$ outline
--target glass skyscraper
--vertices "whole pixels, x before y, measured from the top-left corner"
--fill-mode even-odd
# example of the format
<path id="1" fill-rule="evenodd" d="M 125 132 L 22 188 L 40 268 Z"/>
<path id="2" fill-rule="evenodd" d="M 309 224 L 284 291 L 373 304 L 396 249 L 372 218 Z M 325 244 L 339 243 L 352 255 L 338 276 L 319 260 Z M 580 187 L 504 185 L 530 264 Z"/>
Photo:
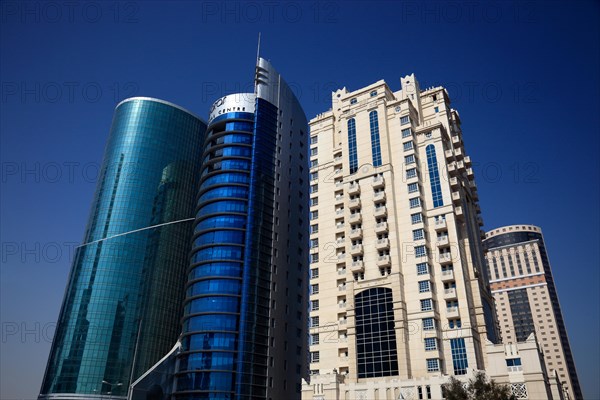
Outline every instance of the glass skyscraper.
<path id="1" fill-rule="evenodd" d="M 308 209 L 305 205 L 308 200 L 308 129 L 305 114 L 288 86 L 268 62 L 258 58 L 255 79 L 255 93 L 241 93 L 226 96 L 216 101 L 211 109 L 204 147 L 190 267 L 187 280 L 181 343 L 173 395 L 178 399 L 299 399 L 301 378 L 307 376 L 306 343 L 307 315 Z"/>
<path id="2" fill-rule="evenodd" d="M 76 251 L 41 391 L 40 398 L 125 398 L 130 383 L 159 360 L 175 343 L 180 333 L 180 320 L 186 269 L 189 264 L 190 239 L 200 171 L 202 144 L 206 130 L 206 123 L 187 111 L 171 103 L 151 98 L 133 98 L 121 102 L 116 108 L 111 130 L 83 243 Z"/>

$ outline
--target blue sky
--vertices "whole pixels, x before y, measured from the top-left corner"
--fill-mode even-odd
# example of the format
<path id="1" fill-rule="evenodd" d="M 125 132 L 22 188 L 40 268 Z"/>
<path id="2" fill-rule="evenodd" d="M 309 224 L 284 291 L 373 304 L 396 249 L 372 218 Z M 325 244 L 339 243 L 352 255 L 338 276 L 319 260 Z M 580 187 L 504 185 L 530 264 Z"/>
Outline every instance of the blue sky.
<path id="1" fill-rule="evenodd" d="M 265 3 L 255 2 L 81 2 L 23 2 L 6 0 L 0 4 L 1 142 L 1 310 L 2 333 L 0 399 L 32 399 L 37 397 L 69 270 L 73 246 L 82 239 L 113 110 L 119 100 L 136 94 L 166 99 L 206 117 L 211 101 L 227 93 L 248 89 L 252 79 L 258 31 L 262 33 L 261 55 L 271 60 L 295 90 L 309 118 L 331 107 L 331 91 L 345 86 L 351 91 L 384 78 L 393 91 L 400 89 L 399 78 L 414 72 L 423 87 L 444 84 L 462 118 L 465 146 L 473 161 L 486 230 L 509 224 L 536 224 L 543 230 L 580 379 L 586 399 L 600 399 L 599 372 L 599 170 L 599 3 L 590 1 L 564 2 L 342 2 L 338 1 Z"/>

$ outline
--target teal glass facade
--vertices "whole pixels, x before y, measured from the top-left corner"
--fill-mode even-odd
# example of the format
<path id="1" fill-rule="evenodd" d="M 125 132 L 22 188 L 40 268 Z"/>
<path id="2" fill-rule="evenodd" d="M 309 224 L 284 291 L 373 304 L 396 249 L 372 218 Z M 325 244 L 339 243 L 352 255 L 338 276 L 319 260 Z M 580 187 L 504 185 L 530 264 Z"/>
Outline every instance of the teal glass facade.
<path id="1" fill-rule="evenodd" d="M 180 333 L 180 319 L 189 254 L 201 160 L 201 154 L 206 125 L 202 120 L 175 105 L 155 99 L 136 98 L 126 100 L 117 106 L 82 247 L 76 251 L 41 391 L 40 398 L 58 398 L 69 393 L 69 398 L 89 398 L 100 394 L 108 398 L 125 398 L 130 383 L 147 370 L 172 348 Z"/>

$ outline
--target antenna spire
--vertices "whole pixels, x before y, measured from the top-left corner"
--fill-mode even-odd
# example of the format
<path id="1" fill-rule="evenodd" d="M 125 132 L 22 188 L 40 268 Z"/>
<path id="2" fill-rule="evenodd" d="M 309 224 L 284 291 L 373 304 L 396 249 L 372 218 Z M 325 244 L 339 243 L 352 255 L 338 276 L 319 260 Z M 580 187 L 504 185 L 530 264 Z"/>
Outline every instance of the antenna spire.
<path id="1" fill-rule="evenodd" d="M 258 33 L 258 38 L 257 55 L 257 66 L 258 64 L 259 59 L 260 55 L 260 46 L 261 36 L 261 32 Z"/>

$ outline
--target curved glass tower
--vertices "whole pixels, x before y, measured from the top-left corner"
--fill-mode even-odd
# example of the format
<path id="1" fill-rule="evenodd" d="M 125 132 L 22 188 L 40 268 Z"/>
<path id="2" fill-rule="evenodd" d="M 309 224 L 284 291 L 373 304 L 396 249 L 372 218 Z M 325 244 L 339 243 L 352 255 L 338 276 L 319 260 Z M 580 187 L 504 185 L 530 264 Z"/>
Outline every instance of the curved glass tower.
<path id="1" fill-rule="evenodd" d="M 183 296 L 186 269 L 189 264 L 190 238 L 199 178 L 199 166 L 206 125 L 202 120 L 174 104 L 152 98 L 132 98 L 121 102 L 116 108 L 97 188 L 82 246 L 77 248 L 39 398 L 126 398 L 130 383 L 160 359 L 176 343 L 180 330 L 180 312 Z"/>
<path id="2" fill-rule="evenodd" d="M 256 93 L 244 93 L 226 96 L 213 103 L 204 148 L 193 241 L 192 258 L 187 281 L 181 341 L 174 395 L 178 399 L 268 399 L 299 398 L 301 378 L 307 375 L 306 344 L 307 315 L 308 209 L 304 205 L 308 198 L 307 121 L 299 103 L 287 85 L 268 62 L 259 58 L 256 73 Z"/>

